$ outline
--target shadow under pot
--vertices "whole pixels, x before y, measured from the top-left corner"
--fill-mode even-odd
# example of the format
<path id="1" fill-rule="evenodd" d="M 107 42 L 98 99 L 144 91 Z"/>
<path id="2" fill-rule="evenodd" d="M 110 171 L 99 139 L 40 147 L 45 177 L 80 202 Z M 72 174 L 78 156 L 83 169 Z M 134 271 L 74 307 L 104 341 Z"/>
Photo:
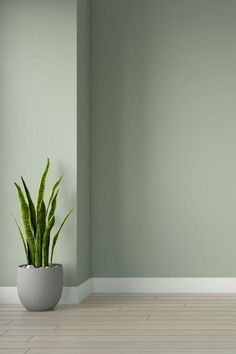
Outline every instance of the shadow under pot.
<path id="1" fill-rule="evenodd" d="M 58 303 L 61 297 L 62 292 L 63 288 L 63 266 L 60 264 L 53 264 L 52 266 L 44 268 L 40 268 L 28 267 L 25 265 L 18 266 L 17 271 L 17 285 L 18 295 L 21 302 L 25 308 L 29 311 L 47 311 L 52 310 Z"/>

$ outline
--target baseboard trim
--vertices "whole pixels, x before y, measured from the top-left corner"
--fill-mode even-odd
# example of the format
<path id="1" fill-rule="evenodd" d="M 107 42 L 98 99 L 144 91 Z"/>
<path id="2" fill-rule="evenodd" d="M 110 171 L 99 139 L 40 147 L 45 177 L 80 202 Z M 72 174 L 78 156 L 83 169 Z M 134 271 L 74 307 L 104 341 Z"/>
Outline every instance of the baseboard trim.
<path id="1" fill-rule="evenodd" d="M 81 302 L 88 296 L 92 293 L 92 278 L 90 278 L 78 286 L 72 287 L 64 287 L 63 290 L 62 296 L 60 302 L 62 304 L 77 304 Z"/>
<path id="2" fill-rule="evenodd" d="M 78 304 L 92 293 L 107 293 L 111 294 L 118 293 L 140 293 L 171 294 L 221 294 L 236 294 L 236 278 L 99 278 L 95 277 L 87 280 L 78 286 L 72 287 L 64 287 L 62 296 L 60 302 L 62 304 Z M 19 304 L 20 302 L 18 296 L 16 287 L 0 287 L 0 304 Z"/>
<path id="3" fill-rule="evenodd" d="M 92 280 L 91 278 L 89 279 L 78 286 L 70 287 L 64 287 L 63 290 L 62 296 L 60 302 L 62 304 L 77 304 L 84 300 L 92 291 Z M 20 304 L 20 301 L 18 297 L 17 291 L 17 287 L 0 287 L 0 304 Z"/>
<path id="4" fill-rule="evenodd" d="M 236 278 L 93 278 L 93 293 L 157 293 L 176 294 L 180 293 L 215 294 L 221 293 L 228 294 L 236 293 Z"/>
<path id="5" fill-rule="evenodd" d="M 89 296 L 93 291 L 93 287 L 92 278 L 91 278 L 87 280 L 80 285 L 78 287 L 78 303 L 79 303 Z"/>

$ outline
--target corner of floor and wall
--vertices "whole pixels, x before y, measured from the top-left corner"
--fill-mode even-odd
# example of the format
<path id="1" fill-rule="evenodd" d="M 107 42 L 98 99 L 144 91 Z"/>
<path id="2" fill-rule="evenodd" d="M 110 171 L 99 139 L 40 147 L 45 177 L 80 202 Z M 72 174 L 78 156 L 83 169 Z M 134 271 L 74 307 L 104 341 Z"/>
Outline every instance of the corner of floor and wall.
<path id="1" fill-rule="evenodd" d="M 55 260 L 64 265 L 64 288 L 62 303 L 78 303 L 92 292 L 105 293 L 135 292 L 139 293 L 236 293 L 236 206 L 236 160 L 235 79 L 235 19 L 236 3 L 231 1 L 200 0 L 195 2 L 150 0 L 34 0 L 0 0 L 0 151 L 1 173 L 0 226 L 1 249 L 0 266 L 0 303 L 18 303 L 16 284 L 16 266 L 24 262 L 23 249 L 10 213 L 20 217 L 13 182 L 23 174 L 34 194 L 47 156 L 51 158 L 52 164 L 48 181 L 50 185 L 61 172 L 65 170 L 58 217 L 63 217 L 64 211 L 74 207 L 74 214 L 66 225 L 55 254 Z"/>

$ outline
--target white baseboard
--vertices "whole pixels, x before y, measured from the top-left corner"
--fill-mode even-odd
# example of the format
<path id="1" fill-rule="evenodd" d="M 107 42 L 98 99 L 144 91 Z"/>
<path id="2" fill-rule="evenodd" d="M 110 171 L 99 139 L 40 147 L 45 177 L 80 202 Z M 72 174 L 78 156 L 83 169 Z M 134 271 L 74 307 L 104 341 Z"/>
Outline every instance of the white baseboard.
<path id="1" fill-rule="evenodd" d="M 236 294 L 236 278 L 90 278 L 79 286 L 71 287 L 64 287 L 62 296 L 60 302 L 62 304 L 78 304 L 84 299 L 92 293 L 132 293 L 181 294 L 183 293 L 188 294 Z M 19 304 L 20 302 L 18 296 L 16 287 L 0 287 L 0 304 Z"/>
<path id="2" fill-rule="evenodd" d="M 85 298 L 89 296 L 92 292 L 93 291 L 92 278 L 90 278 L 78 286 L 78 303 L 82 302 Z"/>
<path id="3" fill-rule="evenodd" d="M 62 304 L 77 304 L 84 300 L 92 291 L 92 279 L 90 278 L 79 286 L 69 287 L 64 287 L 63 290 L 62 296 L 60 300 L 61 305 Z M 18 297 L 17 291 L 17 287 L 0 287 L 0 304 L 20 304 L 20 301 Z"/>
<path id="4" fill-rule="evenodd" d="M 0 304 L 18 304 L 20 303 L 17 292 L 17 288 L 12 286 L 13 287 L 0 287 Z"/>
<path id="5" fill-rule="evenodd" d="M 92 278 L 90 278 L 78 286 L 72 287 L 64 287 L 63 290 L 62 296 L 60 300 L 60 303 L 63 304 L 77 304 L 83 301 L 86 297 L 90 295 L 92 291 Z"/>
<path id="6" fill-rule="evenodd" d="M 213 294 L 223 293 L 225 294 L 236 293 L 236 278 L 93 278 L 93 292 L 96 293 L 162 293 L 170 294 L 185 293 L 193 293 L 204 294 L 208 293 Z"/>

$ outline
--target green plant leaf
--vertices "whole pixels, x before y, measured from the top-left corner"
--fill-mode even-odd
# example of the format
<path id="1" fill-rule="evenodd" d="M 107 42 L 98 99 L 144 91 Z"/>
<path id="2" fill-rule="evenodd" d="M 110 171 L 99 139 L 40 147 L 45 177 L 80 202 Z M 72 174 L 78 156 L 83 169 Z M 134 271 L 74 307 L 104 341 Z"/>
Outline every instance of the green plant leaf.
<path id="1" fill-rule="evenodd" d="M 31 261 L 34 266 L 35 254 L 35 241 L 33 232 L 31 227 L 30 214 L 29 208 L 27 203 L 26 202 L 22 191 L 20 187 L 17 183 L 14 183 L 17 189 L 19 199 L 20 203 L 22 220 L 24 225 L 25 232 L 27 239 L 29 250 L 29 258 Z"/>
<path id="2" fill-rule="evenodd" d="M 37 211 L 37 216 L 38 218 L 38 214 L 40 206 L 41 203 L 44 198 L 44 194 L 46 179 L 50 164 L 50 161 L 48 157 L 47 159 L 47 163 L 45 169 L 41 178 L 38 192 L 37 203 L 36 209 Z"/>
<path id="3" fill-rule="evenodd" d="M 63 226 L 67 219 L 70 215 L 72 213 L 73 209 L 64 217 L 64 218 L 57 232 L 54 236 L 51 250 L 50 264 L 52 264 L 53 257 L 54 251 L 58 238 L 58 237 Z"/>
<path id="4" fill-rule="evenodd" d="M 24 248 L 27 261 L 28 265 L 29 264 L 28 249 L 25 238 L 21 229 L 17 221 L 14 216 L 12 216 L 15 222 L 20 234 L 23 244 Z"/>
<path id="5" fill-rule="evenodd" d="M 48 220 L 52 219 L 51 218 L 55 213 L 56 208 L 57 204 L 57 198 L 59 191 L 59 189 L 58 189 L 52 200 L 51 204 L 51 208 L 48 216 Z"/>
<path id="6" fill-rule="evenodd" d="M 29 208 L 30 214 L 30 218 L 33 231 L 34 231 L 34 235 L 36 235 L 37 226 L 36 223 L 36 213 L 34 204 L 31 197 L 30 193 L 24 180 L 22 176 L 21 178 L 24 188 L 27 197 Z"/>
<path id="7" fill-rule="evenodd" d="M 43 238 L 42 255 L 42 266 L 44 267 L 48 266 L 49 252 L 50 237 L 50 233 L 55 223 L 55 216 L 52 216 L 52 217 L 49 221 L 47 226 L 46 227 Z"/>
<path id="8" fill-rule="evenodd" d="M 63 173 L 59 179 L 57 180 L 52 189 L 49 199 L 47 207 L 47 214 L 49 209 L 49 208 L 52 201 L 54 197 L 55 192 L 61 181 L 63 177 L 64 173 L 63 171 Z"/>
<path id="9" fill-rule="evenodd" d="M 28 260 L 29 263 L 27 264 L 32 265 L 35 263 L 32 261 L 31 252 L 30 254 L 29 244 L 28 240 L 26 240 L 27 244 L 27 250 L 28 250 L 27 255 L 29 262 Z"/>
<path id="10" fill-rule="evenodd" d="M 37 229 L 35 247 L 35 267 L 41 267 L 42 265 L 42 248 L 43 238 L 46 226 L 46 209 L 44 201 L 42 201 L 40 205 L 37 221 Z"/>

